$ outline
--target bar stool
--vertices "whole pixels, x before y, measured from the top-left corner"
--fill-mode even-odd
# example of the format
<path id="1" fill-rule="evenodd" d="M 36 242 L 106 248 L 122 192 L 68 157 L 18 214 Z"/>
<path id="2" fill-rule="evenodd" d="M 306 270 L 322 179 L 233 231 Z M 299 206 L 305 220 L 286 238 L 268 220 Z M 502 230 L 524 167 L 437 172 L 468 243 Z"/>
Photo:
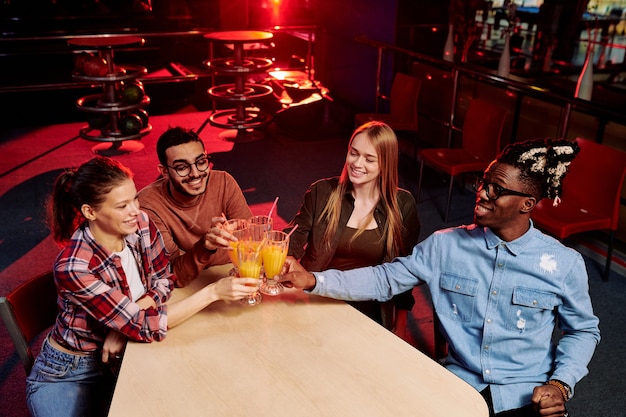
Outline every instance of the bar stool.
<path id="1" fill-rule="evenodd" d="M 271 32 L 244 30 L 240 31 L 224 31 L 207 33 L 203 36 L 210 41 L 233 45 L 233 58 L 213 58 L 212 53 L 209 60 L 204 63 L 214 75 L 229 75 L 234 77 L 234 83 L 215 85 L 208 90 L 208 95 L 217 101 L 235 104 L 235 108 L 223 110 L 215 110 L 198 130 L 198 133 L 203 129 L 208 121 L 211 125 L 228 130 L 220 133 L 220 138 L 234 142 L 248 142 L 261 139 L 264 135 L 256 129 L 267 125 L 273 120 L 271 115 L 257 108 L 249 107 L 250 104 L 269 98 L 273 92 L 272 87 L 260 84 L 248 83 L 248 76 L 255 73 L 266 72 L 272 65 L 272 60 L 265 58 L 243 56 L 247 45 L 266 41 L 274 37 Z"/>
<path id="2" fill-rule="evenodd" d="M 115 65 L 113 51 L 115 47 L 137 44 L 143 45 L 145 39 L 135 36 L 104 36 L 70 38 L 67 43 L 71 46 L 97 49 L 99 56 L 106 61 L 107 69 L 105 74 L 93 75 L 87 75 L 76 71 L 71 75 L 75 80 L 102 83 L 102 93 L 89 95 L 78 99 L 76 103 L 78 110 L 95 115 L 104 116 L 103 126 L 96 128 L 89 126 L 80 129 L 80 136 L 84 139 L 101 143 L 92 147 L 92 151 L 97 154 L 110 156 L 134 152 L 143 149 L 143 144 L 138 140 L 150 132 L 152 127 L 145 118 L 145 113 L 142 121 L 140 130 L 130 133 L 120 129 L 120 120 L 127 115 L 142 109 L 150 103 L 150 98 L 145 94 L 136 102 L 129 103 L 124 101 L 121 96 L 125 83 L 131 83 L 147 73 L 147 69 L 141 66 L 133 65 L 127 65 L 121 66 Z"/>

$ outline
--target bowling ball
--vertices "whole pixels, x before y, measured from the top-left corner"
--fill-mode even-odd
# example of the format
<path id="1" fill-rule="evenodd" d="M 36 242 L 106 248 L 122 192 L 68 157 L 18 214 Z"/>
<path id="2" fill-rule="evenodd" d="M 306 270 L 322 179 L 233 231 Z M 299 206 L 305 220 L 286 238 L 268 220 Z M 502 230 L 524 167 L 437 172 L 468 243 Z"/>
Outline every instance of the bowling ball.
<path id="1" fill-rule="evenodd" d="M 149 117 L 148 112 L 144 109 L 138 109 L 133 111 L 133 113 L 139 116 L 142 122 L 142 128 L 146 128 L 148 126 L 149 122 Z"/>
<path id="2" fill-rule="evenodd" d="M 85 52 L 81 52 L 74 57 L 74 67 L 77 73 L 84 74 L 84 63 L 93 58 L 93 54 L 92 54 Z"/>
<path id="3" fill-rule="evenodd" d="M 122 96 L 123 101 L 129 104 L 136 104 L 141 103 L 145 95 L 144 89 L 142 83 L 138 81 L 134 81 L 134 82 L 127 84 L 123 87 Z"/>
<path id="4" fill-rule="evenodd" d="M 142 126 L 142 121 L 140 117 L 136 114 L 129 113 L 120 118 L 119 123 L 119 128 L 122 133 L 128 135 L 134 135 L 140 133 Z"/>
<path id="5" fill-rule="evenodd" d="M 99 56 L 92 56 L 87 58 L 86 58 L 82 64 L 82 72 L 87 76 L 104 77 L 108 72 L 108 68 L 107 61 L 103 58 Z"/>

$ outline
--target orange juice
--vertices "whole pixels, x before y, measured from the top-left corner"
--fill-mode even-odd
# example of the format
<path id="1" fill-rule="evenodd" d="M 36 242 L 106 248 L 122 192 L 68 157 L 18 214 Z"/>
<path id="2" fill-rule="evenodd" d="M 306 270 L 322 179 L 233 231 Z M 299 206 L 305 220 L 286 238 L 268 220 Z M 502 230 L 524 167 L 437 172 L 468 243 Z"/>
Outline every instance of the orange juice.
<path id="1" fill-rule="evenodd" d="M 239 262 L 238 247 L 242 241 L 230 241 L 229 244 L 233 250 L 229 251 L 229 256 L 233 265 L 238 266 Z M 246 245 L 250 250 L 257 251 L 257 250 L 261 242 L 246 241 Z"/>
<path id="2" fill-rule="evenodd" d="M 262 258 L 261 253 L 262 249 L 258 246 L 262 243 L 246 240 L 238 242 L 237 248 L 239 276 L 244 277 L 259 278 L 261 273 Z"/>
<path id="3" fill-rule="evenodd" d="M 262 250 L 263 263 L 264 267 L 265 274 L 268 279 L 272 279 L 276 275 L 280 274 L 281 272 L 287 256 L 287 248 L 283 245 L 279 245 L 275 246 L 267 245 Z"/>
<path id="4" fill-rule="evenodd" d="M 245 260 L 247 261 L 240 262 L 239 267 L 238 265 L 239 275 L 242 277 L 259 278 L 261 270 L 261 263 L 253 261 Z"/>
<path id="5" fill-rule="evenodd" d="M 228 251 L 231 262 L 236 266 L 238 265 L 238 257 L 237 248 L 239 241 L 243 240 L 247 237 L 248 221 L 245 219 L 232 219 L 225 222 L 224 226 L 226 231 L 232 234 L 238 241 L 230 241 L 229 244 L 233 250 Z"/>
<path id="6" fill-rule="evenodd" d="M 229 251 L 229 256 L 233 265 L 237 266 L 238 264 L 238 256 L 237 247 L 239 242 L 235 241 L 230 241 L 229 244 L 232 249 L 233 247 L 233 250 Z"/>

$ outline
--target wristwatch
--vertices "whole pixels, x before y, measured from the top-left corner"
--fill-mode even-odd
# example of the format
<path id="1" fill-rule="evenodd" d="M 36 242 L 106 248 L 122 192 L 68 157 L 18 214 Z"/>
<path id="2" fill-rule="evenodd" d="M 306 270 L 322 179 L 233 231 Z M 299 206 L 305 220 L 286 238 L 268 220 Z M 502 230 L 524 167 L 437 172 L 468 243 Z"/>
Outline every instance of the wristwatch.
<path id="1" fill-rule="evenodd" d="M 569 401 L 571 399 L 572 395 L 572 391 L 570 387 L 565 383 L 559 380 L 553 379 L 550 380 L 545 383 L 551 385 L 552 385 L 558 388 L 562 395 L 565 401 Z"/>

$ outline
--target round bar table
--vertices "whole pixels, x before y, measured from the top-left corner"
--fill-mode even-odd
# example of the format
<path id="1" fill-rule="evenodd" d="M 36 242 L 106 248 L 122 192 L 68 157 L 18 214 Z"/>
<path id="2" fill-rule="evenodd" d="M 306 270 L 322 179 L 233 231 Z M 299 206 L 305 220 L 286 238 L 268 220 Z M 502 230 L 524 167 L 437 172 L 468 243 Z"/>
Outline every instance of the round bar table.
<path id="1" fill-rule="evenodd" d="M 255 107 L 248 107 L 253 103 L 270 97 L 274 91 L 267 85 L 247 83 L 248 76 L 253 73 L 266 72 L 272 65 L 272 61 L 266 58 L 252 57 L 245 57 L 246 45 L 267 41 L 273 37 L 272 32 L 245 30 L 238 31 L 223 31 L 207 33 L 203 36 L 210 41 L 233 45 L 233 57 L 227 58 L 211 58 L 204 63 L 215 75 L 232 75 L 235 83 L 215 85 L 208 90 L 208 94 L 215 100 L 234 104 L 234 109 L 216 110 L 210 115 L 208 121 L 214 126 L 227 129 L 219 135 L 222 139 L 237 142 L 246 142 L 261 139 L 264 135 L 255 129 L 269 124 L 272 120 L 272 116 Z"/>
<path id="2" fill-rule="evenodd" d="M 80 136 L 84 139 L 101 143 L 96 145 L 91 149 L 94 153 L 110 156 L 134 152 L 143 149 L 143 144 L 138 140 L 151 131 L 152 127 L 149 123 L 136 133 L 125 133 L 120 130 L 119 121 L 123 115 L 137 109 L 147 106 L 151 101 L 146 94 L 139 103 L 124 103 L 120 98 L 120 87 L 125 82 L 130 82 L 147 73 L 147 68 L 135 65 L 129 65 L 119 66 L 115 65 L 113 51 L 115 47 L 144 43 L 144 39 L 136 36 L 105 36 L 79 37 L 69 39 L 68 44 L 72 46 L 97 49 L 99 54 L 107 63 L 107 74 L 100 76 L 90 76 L 75 72 L 73 78 L 80 81 L 98 82 L 102 84 L 103 92 L 99 94 L 88 95 L 77 100 L 76 105 L 79 110 L 88 113 L 108 116 L 108 124 L 97 132 L 89 126 L 80 129 Z"/>

